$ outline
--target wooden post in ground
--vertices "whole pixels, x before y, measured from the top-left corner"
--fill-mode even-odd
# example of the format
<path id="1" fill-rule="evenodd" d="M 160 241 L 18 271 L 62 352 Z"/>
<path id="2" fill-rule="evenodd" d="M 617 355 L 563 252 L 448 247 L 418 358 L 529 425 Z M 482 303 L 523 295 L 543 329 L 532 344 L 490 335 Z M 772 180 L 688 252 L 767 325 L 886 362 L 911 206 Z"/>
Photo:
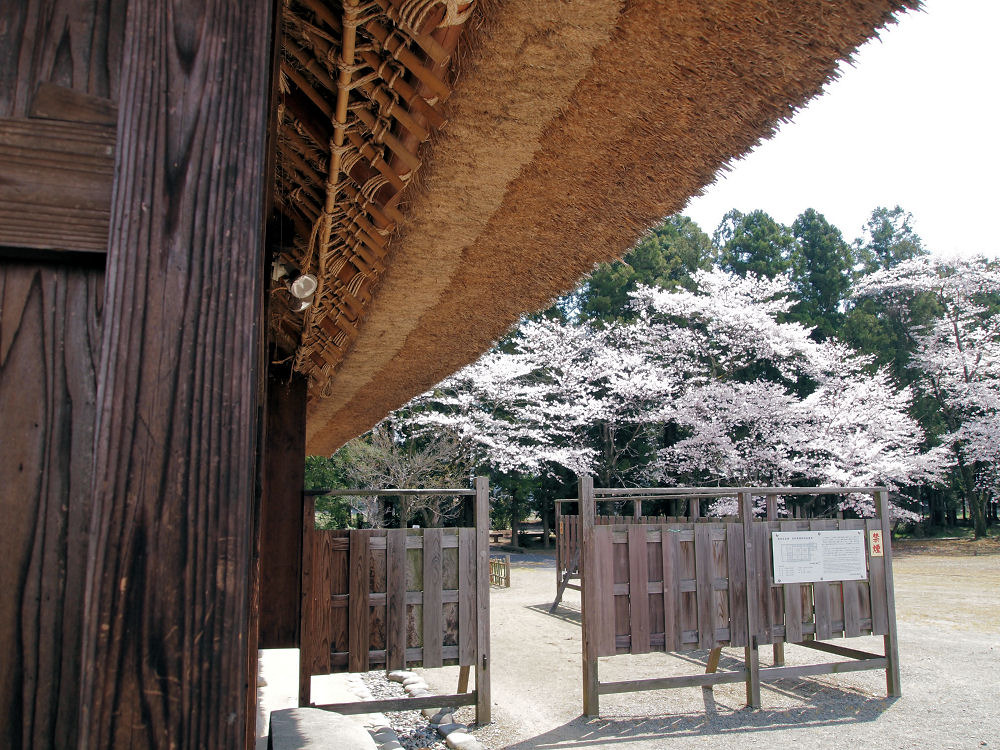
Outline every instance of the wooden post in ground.
<path id="1" fill-rule="evenodd" d="M 301 598 L 300 611 L 299 652 L 299 681 L 298 706 L 309 706 L 311 702 L 312 649 L 314 638 L 312 627 L 314 612 L 318 604 L 313 598 L 314 587 L 312 583 L 313 571 L 313 541 L 315 522 L 315 496 L 309 493 L 302 493 L 300 501 L 303 507 L 301 519 L 301 573 L 300 594 Z"/>
<path id="2" fill-rule="evenodd" d="M 210 0 L 182 11 L 164 0 L 135 0 L 128 4 L 120 92 L 115 189 L 112 201 L 95 442 L 94 499 L 87 573 L 81 700 L 82 747 L 244 747 L 247 742 L 247 685 L 256 678 L 247 660 L 251 627 L 251 566 L 259 502 L 257 483 L 261 403 L 263 395 L 264 278 L 263 209 L 267 176 L 266 141 L 274 23 L 272 0 L 235 3 Z"/>
<path id="3" fill-rule="evenodd" d="M 777 521 L 777 495 L 766 495 L 766 516 L 768 521 Z M 784 642 L 774 642 L 772 647 L 773 655 L 773 664 L 776 666 L 785 666 Z M 769 591 L 768 596 L 773 598 L 774 594 L 773 591 Z"/>
<path id="4" fill-rule="evenodd" d="M 301 618 L 301 568 L 304 533 L 303 498 L 305 451 L 305 422 L 307 383 L 302 375 L 269 375 L 265 417 L 266 432 L 263 453 L 263 492 L 261 512 L 260 551 L 261 593 L 259 649 L 299 647 L 299 629 Z"/>
<path id="5" fill-rule="evenodd" d="M 588 716 L 599 716 L 599 689 L 598 646 L 593 627 L 595 619 L 601 614 L 595 610 L 599 606 L 596 589 L 599 578 L 592 569 L 593 551 L 593 536 L 595 516 L 595 501 L 593 476 L 578 476 L 578 487 L 581 556 L 579 566 L 581 582 L 583 694 L 584 714 Z"/>
<path id="6" fill-rule="evenodd" d="M 475 478 L 475 509 L 477 580 L 477 640 L 476 685 L 477 696 L 476 709 L 476 721 L 480 724 L 491 723 L 490 648 L 489 530 L 490 526 L 489 488 L 488 477 L 480 476 Z"/>
<path id="7" fill-rule="evenodd" d="M 886 673 L 887 693 L 890 697 L 901 697 L 901 692 L 897 629 L 894 596 L 894 586 L 892 568 L 891 525 L 889 513 L 888 493 L 880 490 L 877 494 L 877 510 L 881 524 L 884 554 L 885 582 L 887 604 L 888 632 L 884 637 L 884 651 L 887 661 Z"/>
<path id="8" fill-rule="evenodd" d="M 563 535 L 560 528 L 561 518 L 561 502 L 556 500 L 554 504 L 554 523 L 556 535 L 556 564 L 557 592 L 561 583 L 562 575 L 563 545 Z"/>
<path id="9" fill-rule="evenodd" d="M 759 653 L 756 634 L 757 616 L 756 583 L 756 576 L 761 574 L 756 569 L 756 559 L 752 543 L 752 528 L 753 508 L 752 495 L 748 492 L 739 492 L 739 512 L 743 527 L 745 556 L 747 617 L 748 627 L 747 633 L 748 642 L 745 648 L 746 692 L 748 706 L 755 709 L 761 707 L 759 669 Z"/>

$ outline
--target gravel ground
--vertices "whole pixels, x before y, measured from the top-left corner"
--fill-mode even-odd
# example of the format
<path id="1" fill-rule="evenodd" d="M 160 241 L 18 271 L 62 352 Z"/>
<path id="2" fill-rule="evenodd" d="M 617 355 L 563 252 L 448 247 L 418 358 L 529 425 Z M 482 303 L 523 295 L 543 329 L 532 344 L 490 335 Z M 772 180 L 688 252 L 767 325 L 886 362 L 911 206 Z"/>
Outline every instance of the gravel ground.
<path id="1" fill-rule="evenodd" d="M 599 719 L 582 718 L 579 592 L 569 591 L 555 616 L 547 613 L 555 592 L 555 573 L 551 555 L 512 555 L 512 588 L 491 590 L 493 724 L 475 730 L 475 736 L 490 749 L 575 748 L 651 749 L 656 748 L 793 748 L 862 747 L 886 750 L 893 748 L 1000 748 L 1000 557 L 995 546 L 974 545 L 959 552 L 915 548 L 894 560 L 903 698 L 886 700 L 884 672 L 874 671 L 787 680 L 762 686 L 762 710 L 746 710 L 743 684 L 604 696 Z M 708 652 L 692 651 L 681 656 L 661 654 L 612 657 L 601 661 L 601 680 L 633 679 L 703 671 Z M 435 692 L 453 692 L 458 669 L 419 671 Z M 788 645 L 785 656 L 789 665 L 823 661 L 825 655 Z M 848 645 L 865 650 L 881 651 L 882 638 L 856 638 Z M 724 651 L 721 669 L 738 664 L 742 649 Z M 472 724 L 474 713 L 467 707 L 456 712 L 456 720 Z M 761 649 L 763 665 L 769 663 L 769 646 Z"/>
<path id="2" fill-rule="evenodd" d="M 447 746 L 436 730 L 420 711 L 401 711 L 397 712 L 384 712 L 400 743 L 407 750 L 446 750 Z M 406 692 L 399 683 L 388 680 L 384 671 L 364 673 L 361 677 L 375 699 L 406 697 Z"/>

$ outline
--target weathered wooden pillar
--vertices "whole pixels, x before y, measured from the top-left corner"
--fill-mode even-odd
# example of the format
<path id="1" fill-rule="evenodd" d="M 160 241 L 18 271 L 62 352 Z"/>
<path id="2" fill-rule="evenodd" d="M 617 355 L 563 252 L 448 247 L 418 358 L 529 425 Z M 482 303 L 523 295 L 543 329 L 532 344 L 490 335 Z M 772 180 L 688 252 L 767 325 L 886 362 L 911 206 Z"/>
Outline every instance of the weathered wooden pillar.
<path id="1" fill-rule="evenodd" d="M 259 648 L 298 648 L 301 598 L 300 590 L 303 531 L 303 502 L 307 381 L 302 375 L 278 377 L 273 375 L 268 378 L 265 443 L 263 453 L 263 493 L 261 517 L 261 596 Z"/>
<path id="2" fill-rule="evenodd" d="M 120 92 L 115 190 L 112 202 L 95 446 L 94 506 L 88 564 L 82 696 L 81 747 L 242 747 L 246 743 L 249 684 L 255 677 L 249 667 L 251 564 L 259 504 L 257 451 L 262 397 L 263 219 L 273 13 L 271 1 L 181 3 L 168 0 L 134 0 L 128 6 Z"/>
<path id="3" fill-rule="evenodd" d="M 770 494 L 766 496 L 766 512 L 767 522 L 778 521 L 777 508 L 777 495 Z M 784 642 L 775 642 L 772 647 L 773 663 L 774 666 L 785 666 Z M 768 596 L 773 598 L 775 594 L 773 589 L 768 591 Z"/>
<path id="4" fill-rule="evenodd" d="M 599 716 L 599 670 L 597 638 L 593 626 L 600 614 L 597 610 L 600 605 L 597 601 L 597 577 L 593 565 L 593 541 L 596 505 L 593 481 L 593 476 L 578 476 L 578 489 L 581 556 L 579 566 L 581 581 L 581 609 L 583 692 L 584 714 L 588 716 Z"/>
<path id="5" fill-rule="evenodd" d="M 489 535 L 490 521 L 489 486 L 487 476 L 477 476 L 475 480 L 475 515 L 477 566 L 477 644 L 476 683 L 477 696 L 476 709 L 476 721 L 481 724 L 491 723 L 490 641 Z"/>
<path id="6" fill-rule="evenodd" d="M 891 536 L 892 528 L 889 509 L 888 492 L 883 490 L 877 493 L 877 511 L 881 526 L 884 557 L 886 600 L 888 620 L 888 632 L 884 637 L 884 651 L 887 661 L 886 674 L 888 697 L 901 697 L 901 690 L 897 628 L 895 609 Z"/>
<path id="7" fill-rule="evenodd" d="M 756 709 L 761 707 L 759 668 L 759 650 L 757 638 L 758 628 L 758 619 L 756 589 L 756 576 L 764 573 L 756 570 L 756 556 L 753 549 L 753 498 L 750 492 L 740 492 L 738 496 L 739 502 L 739 513 L 743 528 L 745 555 L 747 618 L 748 628 L 747 632 L 748 640 L 745 650 L 744 660 L 746 673 L 746 697 L 748 707 Z"/>

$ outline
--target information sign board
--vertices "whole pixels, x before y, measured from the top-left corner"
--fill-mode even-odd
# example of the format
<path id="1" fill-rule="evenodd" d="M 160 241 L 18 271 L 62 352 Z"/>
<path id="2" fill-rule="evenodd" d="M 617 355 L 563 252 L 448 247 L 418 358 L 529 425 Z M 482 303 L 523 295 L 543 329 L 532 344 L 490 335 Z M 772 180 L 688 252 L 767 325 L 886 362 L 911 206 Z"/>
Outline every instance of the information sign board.
<path id="1" fill-rule="evenodd" d="M 814 531 L 772 532 L 773 578 L 775 583 L 799 583 L 853 580 L 864 580 L 868 578 L 865 551 L 865 534 L 863 530 L 839 530 L 835 531 Z"/>

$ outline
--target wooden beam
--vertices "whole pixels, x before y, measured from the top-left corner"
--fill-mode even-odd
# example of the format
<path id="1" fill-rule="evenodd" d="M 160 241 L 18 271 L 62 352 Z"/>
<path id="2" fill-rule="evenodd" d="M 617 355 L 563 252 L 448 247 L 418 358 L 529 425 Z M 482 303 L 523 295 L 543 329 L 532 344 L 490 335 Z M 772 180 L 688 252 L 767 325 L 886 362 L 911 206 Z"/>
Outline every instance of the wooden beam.
<path id="1" fill-rule="evenodd" d="M 115 129 L 102 125 L 46 121 L 0 120 L 0 246 L 48 250 L 102 253 L 106 251 L 114 168 Z"/>
<path id="2" fill-rule="evenodd" d="M 40 84 L 33 99 L 29 113 L 31 118 L 38 118 L 101 125 L 113 128 L 117 125 L 117 108 L 110 99 L 96 96 L 50 82 Z"/>
<path id="3" fill-rule="evenodd" d="M 167 0 L 136 0 L 128 5 L 120 96 L 120 123 L 108 258 L 96 438 L 93 529 L 88 565 L 81 722 L 87 747 L 238 747 L 246 745 L 248 665 L 251 563 L 259 498 L 256 486 L 264 288 L 263 216 L 273 13 L 271 0 L 230 3 L 213 0 L 183 10 Z"/>
<path id="4" fill-rule="evenodd" d="M 273 374 L 268 380 L 265 441 L 263 455 L 264 468 L 261 519 L 261 598 L 259 648 L 293 648 L 299 645 L 301 562 L 303 523 L 302 491 L 304 483 L 305 441 L 305 418 L 307 382 L 303 376 L 278 377 Z"/>

